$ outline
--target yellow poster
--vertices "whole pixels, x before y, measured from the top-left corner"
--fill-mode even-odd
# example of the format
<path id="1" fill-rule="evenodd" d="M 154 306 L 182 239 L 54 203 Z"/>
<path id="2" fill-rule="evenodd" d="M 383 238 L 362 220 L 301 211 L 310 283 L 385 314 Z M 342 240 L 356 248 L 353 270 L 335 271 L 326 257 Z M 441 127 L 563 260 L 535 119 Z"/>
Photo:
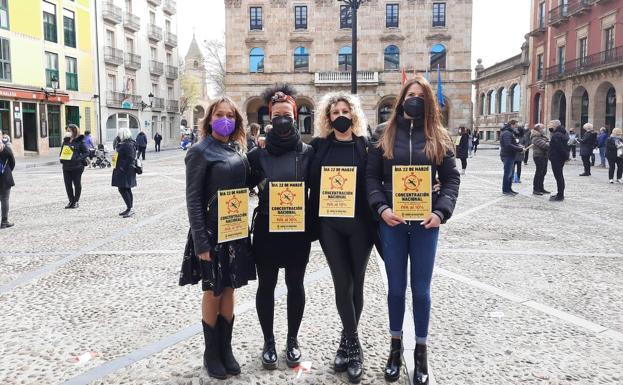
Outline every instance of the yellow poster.
<path id="1" fill-rule="evenodd" d="M 354 218 L 355 212 L 355 208 L 357 167 L 332 167 L 326 166 L 322 168 L 321 176 L 319 214 L 320 217 L 335 217 Z"/>
<path id="2" fill-rule="evenodd" d="M 66 145 L 64 145 L 61 152 L 60 159 L 61 160 L 71 160 L 73 156 L 73 152 L 72 148 Z"/>
<path id="3" fill-rule="evenodd" d="M 219 190 L 218 195 L 218 237 L 217 242 L 222 243 L 248 237 L 248 211 L 249 205 L 247 188 L 240 188 L 242 189 Z"/>
<path id="4" fill-rule="evenodd" d="M 424 220 L 432 210 L 431 181 L 431 166 L 394 166 L 392 174 L 393 188 L 393 200 L 392 204 L 394 213 L 406 220 Z"/>
<path id="5" fill-rule="evenodd" d="M 270 182 L 269 189 L 269 232 L 305 232 L 305 182 Z"/>
<path id="6" fill-rule="evenodd" d="M 112 156 L 112 166 L 114 170 L 116 167 L 118 157 L 118 153 L 116 151 Z"/>

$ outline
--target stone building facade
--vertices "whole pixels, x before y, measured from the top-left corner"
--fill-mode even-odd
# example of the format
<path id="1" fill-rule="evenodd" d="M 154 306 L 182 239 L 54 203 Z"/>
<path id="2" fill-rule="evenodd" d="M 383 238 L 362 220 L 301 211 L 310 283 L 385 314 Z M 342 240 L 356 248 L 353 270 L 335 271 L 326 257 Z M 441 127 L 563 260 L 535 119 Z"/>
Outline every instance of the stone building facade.
<path id="1" fill-rule="evenodd" d="M 316 105 L 324 93 L 339 90 L 350 91 L 350 64 L 352 59 L 350 15 L 341 2 L 324 0 L 225 0 L 226 14 L 226 93 L 239 104 L 248 122 L 258 122 L 264 125 L 268 120 L 268 110 L 259 96 L 264 88 L 276 82 L 288 82 L 298 90 L 299 126 L 303 134 L 313 134 L 313 121 Z M 453 130 L 460 125 L 472 125 L 471 74 L 470 64 L 471 56 L 472 0 L 437 1 L 427 0 L 371 0 L 364 3 L 358 12 L 358 92 L 371 128 L 387 119 L 392 106 L 401 87 L 401 71 L 404 66 L 409 77 L 415 72 L 422 74 L 428 73 L 435 88 L 437 80 L 437 65 L 440 66 L 444 94 L 447 106 L 443 109 L 447 126 Z"/>
<path id="2" fill-rule="evenodd" d="M 199 124 L 209 106 L 210 102 L 207 83 L 206 59 L 199 46 L 194 35 L 184 60 L 182 74 L 182 82 L 186 82 L 188 88 L 194 87 L 196 92 L 196 99 L 192 105 L 188 105 L 182 115 L 181 125 L 188 128 L 198 129 Z M 188 96 L 184 94 L 184 85 L 182 85 L 182 96 Z M 194 83 L 192 86 L 190 83 Z"/>
<path id="3" fill-rule="evenodd" d="M 527 98 L 526 98 L 529 64 L 528 42 L 522 46 L 522 53 L 487 68 L 482 65 L 482 60 L 478 58 L 478 64 L 476 68 L 476 77 L 474 81 L 476 99 L 475 108 L 474 127 L 480 134 L 481 139 L 485 141 L 498 141 L 501 126 L 513 118 L 521 123 L 526 122 Z"/>
<path id="4" fill-rule="evenodd" d="M 530 50 L 532 63 L 529 76 L 529 90 L 530 96 L 528 114 L 531 123 L 558 119 L 569 129 L 578 129 L 586 122 L 592 122 L 597 128 L 606 127 L 610 129 L 623 126 L 623 23 L 623 0 L 533 0 L 531 6 L 531 27 Z"/>

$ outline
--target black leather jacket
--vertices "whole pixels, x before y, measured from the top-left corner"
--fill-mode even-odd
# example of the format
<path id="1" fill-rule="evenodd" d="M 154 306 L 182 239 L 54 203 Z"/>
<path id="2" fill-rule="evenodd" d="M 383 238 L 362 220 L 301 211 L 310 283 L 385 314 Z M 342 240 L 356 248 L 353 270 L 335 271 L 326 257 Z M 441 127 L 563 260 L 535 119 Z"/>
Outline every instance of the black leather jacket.
<path id="1" fill-rule="evenodd" d="M 215 246 L 216 226 L 218 219 L 217 209 L 218 203 L 218 191 L 222 190 L 246 187 L 249 174 L 248 163 L 245 155 L 238 151 L 238 146 L 235 142 L 225 143 L 219 142 L 210 135 L 189 149 L 185 159 L 186 167 L 186 197 L 188 214 L 196 255 L 209 251 Z"/>

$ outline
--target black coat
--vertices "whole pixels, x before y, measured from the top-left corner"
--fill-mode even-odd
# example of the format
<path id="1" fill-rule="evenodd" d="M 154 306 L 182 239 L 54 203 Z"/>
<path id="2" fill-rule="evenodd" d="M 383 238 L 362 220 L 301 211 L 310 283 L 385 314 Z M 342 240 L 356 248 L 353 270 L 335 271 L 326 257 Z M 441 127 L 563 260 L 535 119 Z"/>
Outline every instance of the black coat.
<path id="1" fill-rule="evenodd" d="M 11 149 L 11 148 L 5 145 L 3 150 L 0 153 L 0 164 L 4 165 L 3 172 L 0 176 L 0 188 L 5 189 L 8 187 L 11 187 L 15 185 L 14 180 L 12 173 L 15 167 L 15 158 Z"/>
<path id="2" fill-rule="evenodd" d="M 159 133 L 154 136 L 154 140 L 157 144 L 161 142 L 163 138 L 162 135 L 159 134 Z"/>
<path id="3" fill-rule="evenodd" d="M 144 132 L 140 132 L 137 134 L 136 141 L 136 146 L 139 147 L 146 147 L 147 145 L 148 140 L 146 135 Z"/>
<path id="4" fill-rule="evenodd" d="M 73 150 L 73 154 L 71 160 L 60 160 L 63 170 L 74 170 L 84 168 L 86 164 L 87 160 L 89 156 L 89 151 L 85 144 L 84 139 L 84 135 L 80 135 L 73 140 L 66 136 L 61 147 L 61 154 L 64 146 L 68 146 Z"/>
<path id="5" fill-rule="evenodd" d="M 606 154 L 605 154 L 608 159 L 616 159 L 617 157 L 617 143 L 621 143 L 622 139 L 612 136 L 610 136 L 606 141 Z"/>
<path id="6" fill-rule="evenodd" d="M 112 186 L 123 188 L 132 188 L 137 185 L 136 176 L 136 172 L 134 166 L 134 160 L 136 156 L 136 145 L 133 139 L 128 139 L 121 142 L 119 142 L 116 148 L 117 154 L 117 159 L 116 166 L 113 170 L 112 177 Z"/>
<path id="7" fill-rule="evenodd" d="M 580 146 L 580 156 L 590 156 L 593 152 L 593 151 L 597 146 L 597 134 L 594 132 L 586 132 L 580 140 L 579 138 Z"/>
<path id="8" fill-rule="evenodd" d="M 468 158 L 469 144 L 469 135 L 466 133 L 461 135 L 459 144 L 456 149 L 457 154 L 455 158 L 464 159 Z"/>
<path id="9" fill-rule="evenodd" d="M 549 154 L 549 160 L 553 162 L 566 162 L 569 158 L 569 154 L 570 150 L 568 142 L 569 142 L 569 136 L 566 131 L 564 127 L 561 126 L 555 130 L 551 137 L 550 141 Z"/>
<path id="10" fill-rule="evenodd" d="M 369 204 L 374 211 L 379 214 L 387 207 L 391 207 L 392 197 L 392 171 L 394 165 L 431 165 L 431 187 L 435 184 L 436 176 L 441 182 L 441 190 L 437 193 L 433 193 L 432 200 L 433 212 L 440 216 L 444 223 L 451 217 L 458 197 L 460 181 L 460 175 L 456 166 L 455 157 L 452 152 L 448 152 L 440 164 L 434 164 L 424 153 L 425 140 L 423 128 L 410 127 L 410 121 L 398 115 L 398 125 L 394 144 L 393 159 L 385 159 L 381 147 L 372 146 L 369 151 L 366 172 L 366 184 Z"/>
<path id="11" fill-rule="evenodd" d="M 514 132 L 511 126 L 507 124 L 502 128 L 500 136 L 500 158 L 511 158 L 515 159 L 518 152 L 522 152 L 522 148 L 519 144 L 519 142 L 515 136 Z"/>

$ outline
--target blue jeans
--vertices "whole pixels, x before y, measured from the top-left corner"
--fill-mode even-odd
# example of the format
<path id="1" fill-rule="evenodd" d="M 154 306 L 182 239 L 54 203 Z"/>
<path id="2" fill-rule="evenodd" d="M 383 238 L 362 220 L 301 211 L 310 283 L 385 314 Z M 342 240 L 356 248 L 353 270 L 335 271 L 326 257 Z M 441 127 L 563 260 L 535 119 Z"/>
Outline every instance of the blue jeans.
<path id="1" fill-rule="evenodd" d="M 405 310 L 405 296 L 407 284 L 407 260 L 411 256 L 410 275 L 416 337 L 427 338 L 431 304 L 430 289 L 439 232 L 439 228 L 425 229 L 418 221 L 391 227 L 380 221 L 380 236 L 384 256 L 384 260 L 388 281 L 388 303 L 390 326 L 390 332 L 393 337 L 398 337 L 402 335 L 403 322 Z"/>
<path id="2" fill-rule="evenodd" d="M 513 174 L 513 170 L 515 161 L 515 157 L 502 157 L 501 159 L 503 163 L 503 167 L 504 173 L 503 177 L 502 190 L 504 192 L 510 192 L 511 190 Z"/>
<path id="3" fill-rule="evenodd" d="M 606 155 L 605 157 L 606 148 L 604 147 L 600 147 L 599 150 L 600 157 L 601 163 L 600 165 L 603 166 L 607 165 L 606 164 Z"/>

